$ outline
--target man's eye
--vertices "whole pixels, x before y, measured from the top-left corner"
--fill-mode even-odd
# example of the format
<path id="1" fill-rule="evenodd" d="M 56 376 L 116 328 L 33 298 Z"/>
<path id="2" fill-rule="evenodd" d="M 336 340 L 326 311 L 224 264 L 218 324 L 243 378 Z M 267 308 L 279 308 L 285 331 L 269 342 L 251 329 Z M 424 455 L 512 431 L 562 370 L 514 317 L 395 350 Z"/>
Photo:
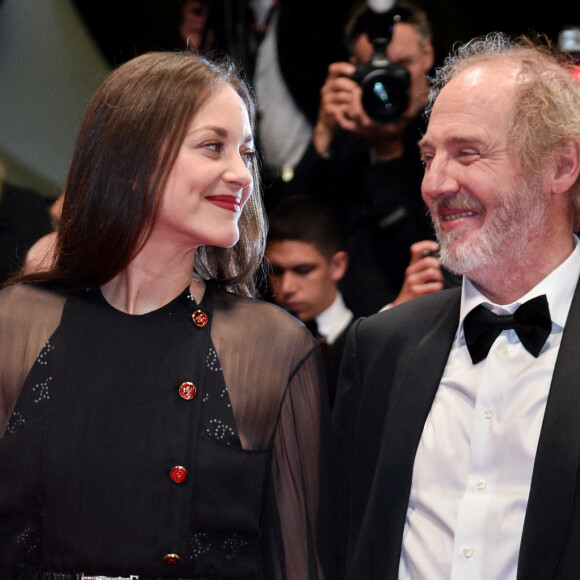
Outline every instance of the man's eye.
<path id="1" fill-rule="evenodd" d="M 457 157 L 461 163 L 469 163 L 479 158 L 479 154 L 477 151 L 471 150 L 463 150 L 461 151 L 460 151 Z"/>

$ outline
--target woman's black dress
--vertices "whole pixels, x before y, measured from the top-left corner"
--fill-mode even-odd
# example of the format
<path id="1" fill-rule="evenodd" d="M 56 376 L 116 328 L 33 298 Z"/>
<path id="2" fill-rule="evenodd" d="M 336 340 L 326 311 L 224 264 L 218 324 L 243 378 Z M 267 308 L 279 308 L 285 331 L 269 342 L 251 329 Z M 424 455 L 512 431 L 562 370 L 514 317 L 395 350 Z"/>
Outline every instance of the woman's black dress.
<path id="1" fill-rule="evenodd" d="M 328 482 L 326 447 L 328 420 L 316 345 L 305 328 L 274 305 L 233 295 L 209 283 L 199 305 L 186 290 L 166 306 L 144 315 L 128 315 L 109 306 L 98 288 L 65 294 L 30 286 L 13 286 L 0 293 L 0 434 L 0 496 L 0 569 L 5 575 L 33 571 L 119 576 L 171 577 L 222 579 L 286 578 L 300 580 L 326 577 L 320 571 L 332 562 L 331 498 L 325 487 Z"/>

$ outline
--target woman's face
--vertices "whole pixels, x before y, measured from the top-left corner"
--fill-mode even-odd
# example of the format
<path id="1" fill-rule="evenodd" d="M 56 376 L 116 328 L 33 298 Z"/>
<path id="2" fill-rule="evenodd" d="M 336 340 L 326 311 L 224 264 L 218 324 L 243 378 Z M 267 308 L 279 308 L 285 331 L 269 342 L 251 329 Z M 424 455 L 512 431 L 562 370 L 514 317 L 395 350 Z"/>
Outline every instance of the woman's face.
<path id="1" fill-rule="evenodd" d="M 173 243 L 186 250 L 203 245 L 230 247 L 238 241 L 239 235 L 237 223 L 244 205 L 252 192 L 253 177 L 250 168 L 254 151 L 253 137 L 247 109 L 241 98 L 230 85 L 222 84 L 193 117 L 165 187 L 157 220 L 153 228 L 152 237 L 166 244 Z"/>

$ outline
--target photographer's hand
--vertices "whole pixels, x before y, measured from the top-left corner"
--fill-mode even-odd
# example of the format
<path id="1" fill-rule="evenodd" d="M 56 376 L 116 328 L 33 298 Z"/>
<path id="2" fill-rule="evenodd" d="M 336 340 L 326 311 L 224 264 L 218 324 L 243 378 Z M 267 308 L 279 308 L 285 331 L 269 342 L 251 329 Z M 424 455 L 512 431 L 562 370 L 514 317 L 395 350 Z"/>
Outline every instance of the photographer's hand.
<path id="1" fill-rule="evenodd" d="M 350 131 L 346 126 L 348 125 L 347 112 L 351 107 L 355 92 L 359 88 L 356 82 L 348 77 L 356 71 L 355 66 L 347 62 L 336 62 L 329 66 L 327 78 L 320 92 L 321 98 L 318 119 L 313 132 L 313 143 L 319 155 L 325 155 L 329 152 L 334 134 L 339 127 Z"/>
<path id="2" fill-rule="evenodd" d="M 411 255 L 410 261 L 405 273 L 404 283 L 398 297 L 392 302 L 391 307 L 397 305 L 416 297 L 436 291 L 444 289 L 444 280 L 439 260 L 431 254 L 438 252 L 439 246 L 434 240 L 422 240 L 412 245 L 410 249 Z"/>
<path id="3" fill-rule="evenodd" d="M 313 144 L 319 154 L 324 156 L 329 152 L 336 130 L 341 129 L 359 135 L 370 147 L 376 159 L 386 161 L 403 156 L 404 146 L 403 136 L 408 121 L 404 118 L 396 123 L 386 125 L 377 123 L 368 116 L 363 107 L 361 99 L 362 89 L 355 81 L 349 78 L 356 70 L 354 65 L 346 62 L 337 62 L 330 65 L 325 83 L 321 90 L 321 99 L 318 119 L 313 132 Z"/>

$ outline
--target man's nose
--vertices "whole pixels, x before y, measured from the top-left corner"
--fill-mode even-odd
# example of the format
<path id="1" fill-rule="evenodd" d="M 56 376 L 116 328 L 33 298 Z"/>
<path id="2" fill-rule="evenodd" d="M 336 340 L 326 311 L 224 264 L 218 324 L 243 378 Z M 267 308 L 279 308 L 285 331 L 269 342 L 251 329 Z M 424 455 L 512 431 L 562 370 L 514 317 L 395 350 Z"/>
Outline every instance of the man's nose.
<path id="1" fill-rule="evenodd" d="M 459 187 L 458 182 L 452 175 L 448 165 L 442 160 L 440 161 L 435 158 L 431 161 L 426 169 L 423 177 L 421 189 L 424 200 L 429 205 L 429 201 L 444 194 L 453 193 L 457 193 Z"/>

